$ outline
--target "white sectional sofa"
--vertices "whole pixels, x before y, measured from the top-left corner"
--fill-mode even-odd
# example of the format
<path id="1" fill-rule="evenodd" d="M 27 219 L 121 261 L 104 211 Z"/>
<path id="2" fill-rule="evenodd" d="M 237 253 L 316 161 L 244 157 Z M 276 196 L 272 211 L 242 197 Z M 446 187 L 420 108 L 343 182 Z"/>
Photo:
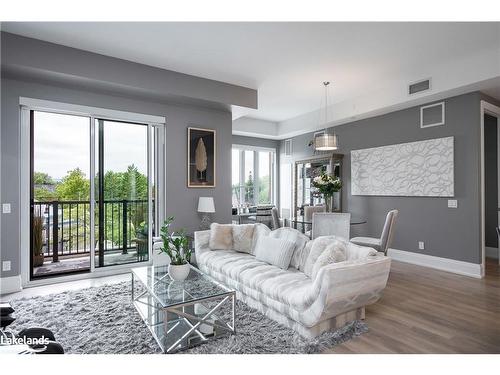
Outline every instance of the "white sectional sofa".
<path id="1" fill-rule="evenodd" d="M 249 253 L 239 252 L 231 249 L 215 250 L 210 248 L 210 230 L 195 232 L 195 250 L 197 266 L 204 272 L 237 291 L 238 298 L 272 319 L 293 329 L 305 337 L 314 337 L 326 331 L 338 328 L 356 319 L 364 319 L 364 307 L 377 301 L 386 285 L 390 269 L 390 259 L 370 248 L 359 246 L 343 241 L 346 260 L 325 265 L 317 270 L 314 278 L 306 275 L 311 273 L 311 264 L 307 264 L 314 242 L 292 228 L 281 228 L 272 232 L 260 224 L 254 224 L 261 227 L 256 227 L 253 233 L 252 249 Z M 272 236 L 291 240 L 296 244 L 289 269 L 283 269 L 258 259 L 253 253 L 258 236 Z M 321 237 L 313 241 L 335 241 L 336 237 Z"/>

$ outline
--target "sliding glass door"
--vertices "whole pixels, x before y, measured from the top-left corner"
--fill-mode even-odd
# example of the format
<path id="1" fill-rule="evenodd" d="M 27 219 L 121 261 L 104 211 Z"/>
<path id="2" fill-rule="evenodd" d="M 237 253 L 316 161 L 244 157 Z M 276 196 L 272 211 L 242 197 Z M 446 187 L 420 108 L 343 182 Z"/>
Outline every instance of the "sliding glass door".
<path id="1" fill-rule="evenodd" d="M 96 119 L 95 124 L 96 143 L 95 208 L 96 237 L 98 241 L 98 245 L 95 250 L 95 267 L 100 267 L 144 261 L 149 260 L 150 216 L 151 207 L 149 198 L 149 160 L 148 156 L 149 148 L 149 125 Z"/>
<path id="2" fill-rule="evenodd" d="M 30 111 L 31 155 L 30 221 L 31 225 L 30 238 L 30 268 L 31 279 L 78 272 L 88 272 L 91 268 L 90 251 L 93 247 L 91 240 L 90 197 L 90 119 L 86 117 L 37 111 Z"/>
<path id="3" fill-rule="evenodd" d="M 164 143 L 155 141 L 155 136 L 160 130 L 152 125 L 41 111 L 30 110 L 30 193 L 30 275 L 31 279 L 80 272 L 88 272 L 96 268 L 149 261 L 156 214 L 154 210 L 155 194 L 158 184 L 154 182 L 155 156 L 164 155 L 159 148 Z"/>

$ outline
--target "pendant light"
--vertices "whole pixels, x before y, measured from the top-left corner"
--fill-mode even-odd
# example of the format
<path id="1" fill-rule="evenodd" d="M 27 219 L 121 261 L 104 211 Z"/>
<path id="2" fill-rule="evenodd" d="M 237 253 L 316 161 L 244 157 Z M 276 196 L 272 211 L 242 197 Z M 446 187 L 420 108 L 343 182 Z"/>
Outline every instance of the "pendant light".
<path id="1" fill-rule="evenodd" d="M 316 135 L 314 141 L 314 147 L 316 151 L 333 151 L 338 149 L 338 137 L 335 133 L 331 134 L 327 133 L 327 129 L 325 129 L 324 133 Z M 323 84 L 325 88 L 325 125 L 328 124 L 328 87 L 330 82 L 325 81 Z"/>

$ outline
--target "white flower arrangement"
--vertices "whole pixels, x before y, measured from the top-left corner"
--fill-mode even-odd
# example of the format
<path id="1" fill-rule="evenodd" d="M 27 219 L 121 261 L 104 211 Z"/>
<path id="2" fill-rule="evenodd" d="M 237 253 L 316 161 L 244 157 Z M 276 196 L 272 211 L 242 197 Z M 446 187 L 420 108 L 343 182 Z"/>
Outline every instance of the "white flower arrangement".
<path id="1" fill-rule="evenodd" d="M 331 175 L 324 173 L 319 176 L 313 178 L 312 185 L 320 191 L 325 197 L 329 197 L 333 195 L 333 193 L 338 192 L 342 188 L 342 184 L 339 178 Z"/>

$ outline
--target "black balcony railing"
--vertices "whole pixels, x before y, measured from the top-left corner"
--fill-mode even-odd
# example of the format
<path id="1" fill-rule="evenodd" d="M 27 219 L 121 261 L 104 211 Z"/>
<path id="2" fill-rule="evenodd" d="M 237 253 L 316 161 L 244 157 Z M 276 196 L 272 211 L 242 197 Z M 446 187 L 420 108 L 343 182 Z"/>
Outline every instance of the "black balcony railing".
<path id="1" fill-rule="evenodd" d="M 42 217 L 44 223 L 43 228 L 43 253 L 45 258 L 51 258 L 54 262 L 58 261 L 59 256 L 73 256 L 87 254 L 91 251 L 98 251 L 97 241 L 99 237 L 98 212 L 99 206 L 95 204 L 95 230 L 94 243 L 91 243 L 90 232 L 90 201 L 52 201 L 50 202 L 36 202 L 32 203 L 33 214 Z M 101 227 L 104 233 L 104 252 L 121 250 L 124 254 L 130 249 L 135 247 L 135 241 L 138 236 L 147 234 L 147 229 L 144 225 L 148 218 L 148 200 L 104 200 L 104 221 Z"/>

